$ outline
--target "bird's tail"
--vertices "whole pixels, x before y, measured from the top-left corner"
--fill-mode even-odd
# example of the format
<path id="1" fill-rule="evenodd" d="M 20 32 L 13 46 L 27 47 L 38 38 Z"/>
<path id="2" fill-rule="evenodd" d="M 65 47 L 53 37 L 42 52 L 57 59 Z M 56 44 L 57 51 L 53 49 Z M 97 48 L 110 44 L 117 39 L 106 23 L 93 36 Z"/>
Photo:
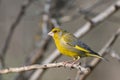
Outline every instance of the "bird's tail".
<path id="1" fill-rule="evenodd" d="M 99 58 L 105 61 L 109 61 L 98 54 L 97 53 L 95 54 L 87 53 L 86 55 L 89 57 L 94 57 Z"/>

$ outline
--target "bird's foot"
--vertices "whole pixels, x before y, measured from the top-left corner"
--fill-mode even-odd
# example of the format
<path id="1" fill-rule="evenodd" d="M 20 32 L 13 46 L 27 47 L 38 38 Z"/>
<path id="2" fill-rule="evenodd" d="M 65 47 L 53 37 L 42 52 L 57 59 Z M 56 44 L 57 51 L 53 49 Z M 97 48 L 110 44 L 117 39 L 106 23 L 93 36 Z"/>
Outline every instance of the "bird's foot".
<path id="1" fill-rule="evenodd" d="M 68 61 L 64 61 L 63 63 L 65 67 L 68 63 L 69 64 L 71 68 L 71 70 L 74 64 L 80 65 L 82 63 L 79 63 L 79 60 L 72 60 Z"/>
<path id="2" fill-rule="evenodd" d="M 74 60 L 70 60 L 68 61 L 64 61 L 63 64 L 65 65 L 69 63 L 70 64 L 71 62 L 72 64 Z"/>
<path id="3" fill-rule="evenodd" d="M 81 63 L 78 61 L 80 60 L 74 60 L 71 64 L 71 69 L 74 64 L 80 65 Z"/>

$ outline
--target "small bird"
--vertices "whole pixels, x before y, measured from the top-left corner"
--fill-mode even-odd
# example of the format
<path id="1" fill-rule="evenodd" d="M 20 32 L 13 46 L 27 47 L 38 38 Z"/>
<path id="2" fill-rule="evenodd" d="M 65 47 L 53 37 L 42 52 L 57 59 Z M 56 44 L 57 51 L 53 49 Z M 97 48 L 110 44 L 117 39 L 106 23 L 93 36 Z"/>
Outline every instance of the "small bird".
<path id="1" fill-rule="evenodd" d="M 64 30 L 60 28 L 56 28 L 56 27 L 52 29 L 48 34 L 48 35 L 52 36 L 55 42 L 56 46 L 57 47 L 61 54 L 72 57 L 74 61 L 75 60 L 78 60 L 83 57 L 94 57 L 104 59 L 104 58 L 99 55 L 99 54 L 95 52 L 87 45 L 79 40 L 77 37 L 70 33 L 65 30 Z"/>

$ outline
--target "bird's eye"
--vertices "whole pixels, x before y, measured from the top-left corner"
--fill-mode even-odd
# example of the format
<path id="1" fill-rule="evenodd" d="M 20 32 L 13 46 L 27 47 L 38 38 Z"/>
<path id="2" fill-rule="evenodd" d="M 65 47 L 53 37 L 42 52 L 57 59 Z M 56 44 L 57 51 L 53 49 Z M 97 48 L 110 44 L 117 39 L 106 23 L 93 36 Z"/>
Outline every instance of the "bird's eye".
<path id="1" fill-rule="evenodd" d="M 55 33 L 58 31 L 56 30 L 52 31 Z"/>

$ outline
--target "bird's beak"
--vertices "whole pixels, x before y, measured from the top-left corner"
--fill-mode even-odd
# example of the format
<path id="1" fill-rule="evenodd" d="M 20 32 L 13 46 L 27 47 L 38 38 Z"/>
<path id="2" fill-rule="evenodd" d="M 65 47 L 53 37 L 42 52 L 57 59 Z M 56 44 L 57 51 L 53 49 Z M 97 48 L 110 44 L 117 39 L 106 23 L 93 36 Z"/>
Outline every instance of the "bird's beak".
<path id="1" fill-rule="evenodd" d="M 49 32 L 48 35 L 53 36 L 55 34 L 53 32 Z"/>

